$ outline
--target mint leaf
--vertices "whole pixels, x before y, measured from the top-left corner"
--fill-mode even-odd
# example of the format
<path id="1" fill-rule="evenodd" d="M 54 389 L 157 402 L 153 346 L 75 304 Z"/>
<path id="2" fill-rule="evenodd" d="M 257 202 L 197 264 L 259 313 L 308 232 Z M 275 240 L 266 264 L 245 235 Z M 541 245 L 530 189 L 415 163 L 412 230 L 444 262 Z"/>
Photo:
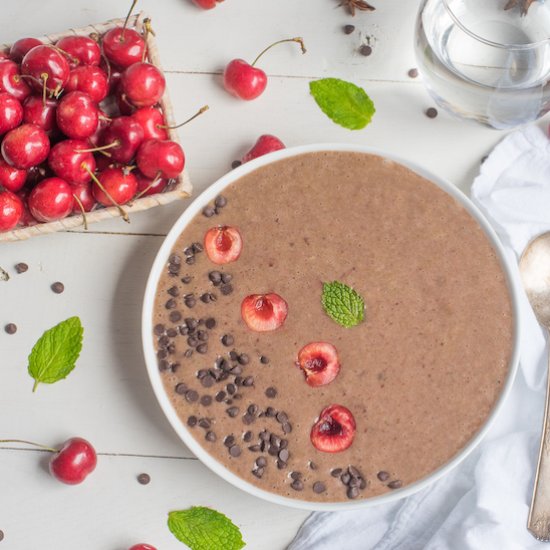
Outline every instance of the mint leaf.
<path id="1" fill-rule="evenodd" d="M 28 372 L 35 381 L 33 392 L 35 391 L 39 383 L 51 384 L 67 377 L 73 369 L 82 349 L 83 329 L 80 319 L 76 317 L 71 317 L 46 331 L 35 344 L 28 359 Z"/>
<path id="2" fill-rule="evenodd" d="M 365 303 L 362 297 L 352 288 L 344 284 L 337 281 L 327 283 L 323 283 L 322 304 L 325 311 L 334 321 L 343 326 L 349 328 L 357 325 L 364 320 Z"/>
<path id="3" fill-rule="evenodd" d="M 187 545 L 192 550 L 239 550 L 245 546 L 241 533 L 238 527 L 233 524 L 231 520 L 221 513 L 206 507 L 192 507 L 186 510 L 169 512 L 168 526 L 173 535 L 180 541 Z"/>
<path id="4" fill-rule="evenodd" d="M 336 123 L 348 129 L 353 130 L 363 129 L 366 125 L 370 123 L 375 111 L 374 103 L 363 89 L 349 82 L 334 78 L 327 78 L 310 82 L 310 92 L 321 109 L 326 115 Z"/>

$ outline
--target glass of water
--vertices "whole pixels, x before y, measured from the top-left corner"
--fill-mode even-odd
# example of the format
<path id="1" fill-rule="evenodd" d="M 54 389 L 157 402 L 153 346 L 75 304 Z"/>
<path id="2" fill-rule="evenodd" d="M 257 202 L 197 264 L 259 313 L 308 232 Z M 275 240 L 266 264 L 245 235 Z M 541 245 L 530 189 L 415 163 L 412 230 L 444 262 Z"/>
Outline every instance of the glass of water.
<path id="1" fill-rule="evenodd" d="M 427 86 L 437 103 L 456 115 L 499 129 L 511 128 L 537 119 L 550 110 L 550 0 L 423 0 L 417 20 L 415 44 L 419 68 Z"/>

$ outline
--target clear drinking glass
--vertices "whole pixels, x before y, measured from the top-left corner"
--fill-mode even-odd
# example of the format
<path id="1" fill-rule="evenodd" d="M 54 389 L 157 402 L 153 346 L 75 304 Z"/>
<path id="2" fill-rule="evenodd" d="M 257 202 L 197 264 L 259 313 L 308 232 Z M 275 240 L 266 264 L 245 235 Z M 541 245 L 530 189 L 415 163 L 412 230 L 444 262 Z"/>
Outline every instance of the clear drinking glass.
<path id="1" fill-rule="evenodd" d="M 550 0 L 423 0 L 417 19 L 415 46 L 420 71 L 429 90 L 438 104 L 457 115 L 499 129 L 511 128 L 536 119 L 550 110 Z"/>

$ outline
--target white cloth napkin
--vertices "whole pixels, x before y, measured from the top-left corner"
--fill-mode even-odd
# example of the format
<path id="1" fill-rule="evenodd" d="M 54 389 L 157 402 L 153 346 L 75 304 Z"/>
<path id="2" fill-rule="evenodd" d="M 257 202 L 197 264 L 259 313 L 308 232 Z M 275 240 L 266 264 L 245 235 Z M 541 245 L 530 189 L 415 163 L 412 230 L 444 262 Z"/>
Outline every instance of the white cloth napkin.
<path id="1" fill-rule="evenodd" d="M 483 442 L 468 459 L 443 478 L 415 495 L 394 503 L 360 511 L 311 514 L 287 550 L 516 550 L 550 548 L 534 539 L 525 528 L 531 494 L 543 412 L 546 371 L 545 339 L 523 292 L 521 292 L 521 353 L 520 368 L 508 400 Z M 495 149 L 482 166 L 472 188 L 472 198 L 491 222 L 501 238 L 514 265 L 525 246 L 534 236 L 550 229 L 550 141 L 538 127 L 531 126 L 509 135 Z M 516 283 L 520 288 L 519 275 L 516 269 Z"/>

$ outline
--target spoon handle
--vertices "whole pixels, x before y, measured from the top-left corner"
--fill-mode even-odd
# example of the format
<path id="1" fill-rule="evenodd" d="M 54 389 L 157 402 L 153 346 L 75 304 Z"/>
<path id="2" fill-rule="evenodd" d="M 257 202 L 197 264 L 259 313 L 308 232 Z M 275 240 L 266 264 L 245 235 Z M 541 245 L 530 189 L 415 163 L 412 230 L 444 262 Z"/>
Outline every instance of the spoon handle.
<path id="1" fill-rule="evenodd" d="M 545 542 L 550 542 L 550 417 L 550 356 L 549 359 L 549 375 L 547 381 L 547 389 L 544 416 L 538 462 L 535 478 L 532 500 L 527 524 L 527 528 L 536 539 Z"/>

